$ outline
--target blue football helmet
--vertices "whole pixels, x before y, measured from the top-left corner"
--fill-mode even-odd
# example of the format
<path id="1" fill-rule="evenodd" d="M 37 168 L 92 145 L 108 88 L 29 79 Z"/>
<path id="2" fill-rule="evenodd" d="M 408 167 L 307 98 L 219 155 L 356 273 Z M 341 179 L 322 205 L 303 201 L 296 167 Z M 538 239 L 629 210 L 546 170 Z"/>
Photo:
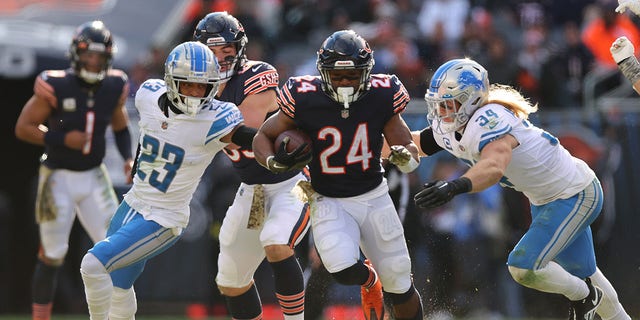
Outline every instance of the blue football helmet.
<path id="1" fill-rule="evenodd" d="M 432 76 L 425 98 L 427 106 L 427 118 L 435 132 L 443 134 L 459 130 L 467 123 L 473 113 L 488 100 L 489 86 L 488 74 L 484 67 L 473 60 L 467 58 L 450 60 L 439 67 Z"/>
<path id="2" fill-rule="evenodd" d="M 185 42 L 175 47 L 169 54 L 165 63 L 165 75 L 164 79 L 167 86 L 167 96 L 172 103 L 180 110 L 188 115 L 193 116 L 200 110 L 202 106 L 211 100 L 217 92 L 220 84 L 219 66 L 215 57 L 209 48 L 205 45 L 199 42 L 191 41 L 193 42 Z M 204 97 L 195 97 L 186 95 L 179 92 L 180 84 L 182 81 L 186 82 L 207 84 L 207 90 Z"/>

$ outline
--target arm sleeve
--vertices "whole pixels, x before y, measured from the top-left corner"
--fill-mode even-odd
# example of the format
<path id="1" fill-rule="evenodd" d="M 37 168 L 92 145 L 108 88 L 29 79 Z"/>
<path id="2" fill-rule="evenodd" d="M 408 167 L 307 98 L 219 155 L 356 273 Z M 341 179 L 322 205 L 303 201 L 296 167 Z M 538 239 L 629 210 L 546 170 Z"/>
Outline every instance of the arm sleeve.
<path id="1" fill-rule="evenodd" d="M 252 147 L 253 138 L 257 132 L 257 129 L 249 127 L 242 125 L 236 130 L 230 140 L 235 144 L 245 148 L 251 149 Z"/>
<path id="2" fill-rule="evenodd" d="M 122 157 L 126 160 L 132 158 L 132 154 L 131 147 L 132 147 L 131 140 L 131 136 L 128 127 L 124 129 L 116 132 L 114 132 L 114 136 L 117 148 Z"/>
<path id="3" fill-rule="evenodd" d="M 432 129 L 430 127 L 421 131 L 420 136 L 420 147 L 424 153 L 428 155 L 432 155 L 437 152 L 443 150 L 443 148 L 439 146 L 436 142 L 434 138 Z"/>

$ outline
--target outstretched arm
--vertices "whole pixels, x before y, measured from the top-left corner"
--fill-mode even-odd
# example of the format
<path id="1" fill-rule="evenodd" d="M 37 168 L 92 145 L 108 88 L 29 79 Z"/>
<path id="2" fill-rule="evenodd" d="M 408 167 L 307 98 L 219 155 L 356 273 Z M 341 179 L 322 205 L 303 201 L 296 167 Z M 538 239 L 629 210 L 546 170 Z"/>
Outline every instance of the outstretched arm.
<path id="1" fill-rule="evenodd" d="M 635 91 L 640 94 L 640 64 L 634 54 L 634 45 L 627 37 L 623 36 L 616 39 L 612 44 L 610 49 L 612 56 L 622 73 L 631 83 Z"/>

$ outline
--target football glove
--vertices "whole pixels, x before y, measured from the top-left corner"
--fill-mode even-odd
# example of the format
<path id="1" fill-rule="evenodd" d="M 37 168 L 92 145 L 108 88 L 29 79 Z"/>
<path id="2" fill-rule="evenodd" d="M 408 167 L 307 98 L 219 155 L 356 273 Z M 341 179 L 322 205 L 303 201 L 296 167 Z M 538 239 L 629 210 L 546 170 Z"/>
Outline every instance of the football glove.
<path id="1" fill-rule="evenodd" d="M 285 137 L 281 143 L 275 155 L 267 157 L 266 161 L 267 167 L 271 172 L 278 173 L 294 170 L 299 170 L 305 167 L 312 159 L 312 152 L 304 152 L 304 150 L 308 144 L 304 143 L 297 147 L 294 151 L 290 152 L 286 151 L 289 140 L 289 137 Z"/>
<path id="2" fill-rule="evenodd" d="M 410 151 L 405 147 L 401 145 L 394 145 L 390 147 L 391 152 L 389 158 L 388 157 L 389 162 L 397 166 L 401 171 L 406 173 L 410 172 L 414 170 L 419 166 L 419 162 L 414 159 Z"/>
<path id="3" fill-rule="evenodd" d="M 417 206 L 421 208 L 434 208 L 442 205 L 450 201 L 455 195 L 471 191 L 472 187 L 471 181 L 467 177 L 462 177 L 451 181 L 436 181 L 430 182 L 424 185 L 423 189 L 414 196 L 414 200 Z"/>
<path id="4" fill-rule="evenodd" d="M 628 58 L 634 56 L 634 47 L 630 40 L 625 36 L 621 36 L 614 41 L 611 46 L 610 49 L 612 56 L 616 63 L 619 63 Z"/>
<path id="5" fill-rule="evenodd" d="M 615 12 L 622 14 L 623 13 L 628 9 L 632 11 L 635 14 L 640 16 L 640 1 L 638 0 L 618 0 L 618 4 L 619 4 L 615 10 Z"/>

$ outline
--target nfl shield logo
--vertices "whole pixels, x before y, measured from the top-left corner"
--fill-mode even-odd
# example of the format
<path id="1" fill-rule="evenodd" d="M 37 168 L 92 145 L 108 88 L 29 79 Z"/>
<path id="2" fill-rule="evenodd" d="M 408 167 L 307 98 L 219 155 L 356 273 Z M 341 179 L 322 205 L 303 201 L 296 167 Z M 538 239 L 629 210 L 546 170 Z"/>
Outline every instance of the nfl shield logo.
<path id="1" fill-rule="evenodd" d="M 168 128 L 168 123 L 165 121 L 163 121 L 161 125 L 161 127 L 164 131 L 165 130 Z"/>

